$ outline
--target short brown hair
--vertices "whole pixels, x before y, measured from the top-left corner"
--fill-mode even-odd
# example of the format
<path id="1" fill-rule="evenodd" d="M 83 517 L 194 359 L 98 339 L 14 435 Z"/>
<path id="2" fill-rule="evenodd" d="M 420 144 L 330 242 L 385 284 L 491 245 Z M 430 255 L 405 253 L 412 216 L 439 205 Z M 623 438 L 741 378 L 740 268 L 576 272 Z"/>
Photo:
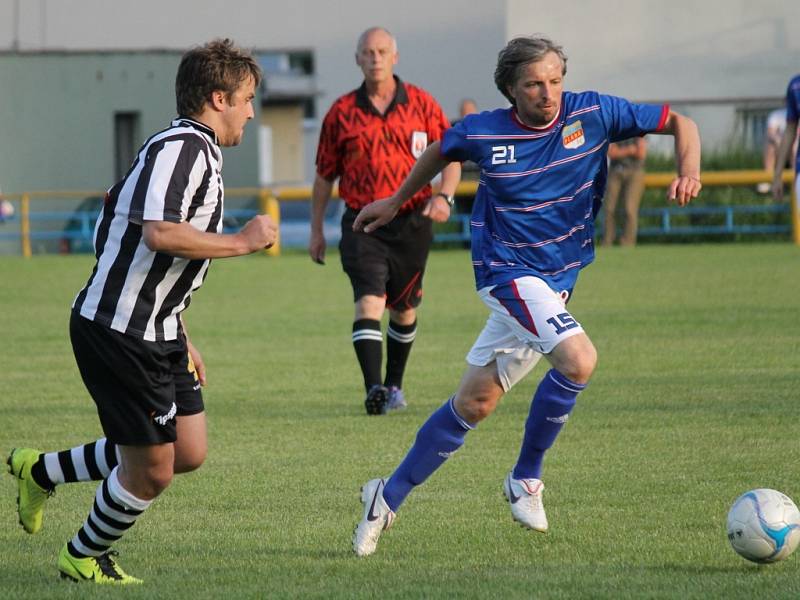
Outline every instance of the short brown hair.
<path id="1" fill-rule="evenodd" d="M 235 46 L 232 40 L 226 38 L 214 40 L 204 45 L 193 48 L 183 55 L 178 69 L 175 85 L 177 110 L 178 116 L 191 116 L 200 113 L 214 91 L 224 91 L 229 99 L 242 83 L 251 75 L 255 81 L 256 87 L 260 84 L 262 77 L 261 69 L 250 53 Z"/>
<path id="2" fill-rule="evenodd" d="M 562 64 L 562 76 L 566 74 L 567 68 L 567 58 L 561 46 L 556 44 L 548 38 L 540 37 L 519 37 L 511 40 L 499 53 L 494 77 L 497 88 L 511 103 L 515 104 L 514 99 L 508 94 L 508 86 L 512 87 L 518 80 L 524 68 L 529 64 L 540 61 L 550 52 L 557 54 Z"/>

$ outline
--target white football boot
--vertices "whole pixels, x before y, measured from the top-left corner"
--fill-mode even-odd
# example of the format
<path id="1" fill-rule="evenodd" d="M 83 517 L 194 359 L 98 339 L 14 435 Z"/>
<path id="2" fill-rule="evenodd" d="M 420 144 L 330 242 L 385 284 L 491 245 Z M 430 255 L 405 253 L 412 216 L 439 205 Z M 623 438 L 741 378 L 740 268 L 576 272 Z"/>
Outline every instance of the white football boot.
<path id="1" fill-rule="evenodd" d="M 361 557 L 370 555 L 375 552 L 378 540 L 383 530 L 390 529 L 396 514 L 390 510 L 383 497 L 383 489 L 386 482 L 382 479 L 374 479 L 369 481 L 361 489 L 361 500 L 364 506 L 363 519 L 358 523 L 353 536 L 353 549 L 356 555 Z"/>
<path id="2" fill-rule="evenodd" d="M 541 480 L 533 478 L 517 480 L 512 477 L 511 471 L 504 480 L 504 494 L 510 506 L 513 518 L 523 526 L 537 531 L 544 532 L 548 531 L 548 521 L 543 507 L 542 496 L 544 486 Z"/>

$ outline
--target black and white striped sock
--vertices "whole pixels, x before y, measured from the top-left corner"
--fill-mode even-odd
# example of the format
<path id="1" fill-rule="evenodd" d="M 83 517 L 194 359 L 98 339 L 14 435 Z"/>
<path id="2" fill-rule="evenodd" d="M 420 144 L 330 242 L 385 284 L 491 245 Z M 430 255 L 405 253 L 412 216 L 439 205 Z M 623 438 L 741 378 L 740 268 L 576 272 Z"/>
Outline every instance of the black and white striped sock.
<path id="1" fill-rule="evenodd" d="M 43 454 L 37 463 L 32 469 L 32 474 L 35 481 L 45 488 L 50 488 L 55 484 L 106 479 L 119 461 L 116 445 L 104 438 L 93 442 L 67 450 Z M 47 479 L 50 485 L 44 485 L 43 476 Z"/>
<path id="2" fill-rule="evenodd" d="M 89 556 L 99 556 L 107 552 L 113 543 L 120 539 L 150 505 L 152 500 L 141 500 L 122 487 L 117 476 L 118 469 L 114 468 L 110 476 L 99 485 L 92 510 L 80 530 L 68 544 L 68 552 L 77 559 Z"/>

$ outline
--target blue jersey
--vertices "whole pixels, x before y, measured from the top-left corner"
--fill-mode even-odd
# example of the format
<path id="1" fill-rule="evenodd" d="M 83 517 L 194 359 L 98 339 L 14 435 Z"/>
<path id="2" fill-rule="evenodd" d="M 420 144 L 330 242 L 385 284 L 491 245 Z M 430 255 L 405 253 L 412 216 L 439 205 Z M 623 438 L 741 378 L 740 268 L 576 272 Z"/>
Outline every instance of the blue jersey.
<path id="1" fill-rule="evenodd" d="M 800 118 L 800 75 L 796 75 L 789 83 L 787 90 L 786 102 L 787 114 L 787 121 L 792 121 L 797 123 Z M 797 155 L 797 160 L 795 164 L 796 173 L 800 173 L 800 146 L 798 146 Z"/>
<path id="2" fill-rule="evenodd" d="M 473 264 L 478 288 L 502 284 L 519 277 L 533 275 L 544 280 L 556 291 L 573 289 L 580 269 L 594 260 L 594 220 L 605 190 L 608 143 L 661 130 L 669 113 L 669 106 L 634 104 L 624 99 L 591 92 L 575 93 L 563 92 L 559 116 L 546 128 L 531 128 L 521 123 L 512 107 L 468 116 L 444 134 L 440 154 L 451 160 L 471 160 L 480 167 L 481 172 L 471 218 Z"/>

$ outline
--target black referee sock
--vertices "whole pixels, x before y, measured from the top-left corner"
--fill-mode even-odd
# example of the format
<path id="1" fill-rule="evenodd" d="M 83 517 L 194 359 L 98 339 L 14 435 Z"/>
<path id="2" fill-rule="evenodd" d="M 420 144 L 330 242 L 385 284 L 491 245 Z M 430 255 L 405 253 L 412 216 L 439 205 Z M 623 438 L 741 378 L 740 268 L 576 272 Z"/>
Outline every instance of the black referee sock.
<path id="1" fill-rule="evenodd" d="M 402 388 L 402 383 L 404 372 L 411 349 L 416 333 L 417 325 L 416 321 L 409 325 L 403 325 L 390 321 L 387 333 L 387 361 L 385 385 Z"/>
<path id="2" fill-rule="evenodd" d="M 383 340 L 380 325 L 380 321 L 372 319 L 358 319 L 353 324 L 352 342 L 362 371 L 365 386 L 367 391 L 374 385 L 380 385 L 381 381 L 382 348 Z"/>

